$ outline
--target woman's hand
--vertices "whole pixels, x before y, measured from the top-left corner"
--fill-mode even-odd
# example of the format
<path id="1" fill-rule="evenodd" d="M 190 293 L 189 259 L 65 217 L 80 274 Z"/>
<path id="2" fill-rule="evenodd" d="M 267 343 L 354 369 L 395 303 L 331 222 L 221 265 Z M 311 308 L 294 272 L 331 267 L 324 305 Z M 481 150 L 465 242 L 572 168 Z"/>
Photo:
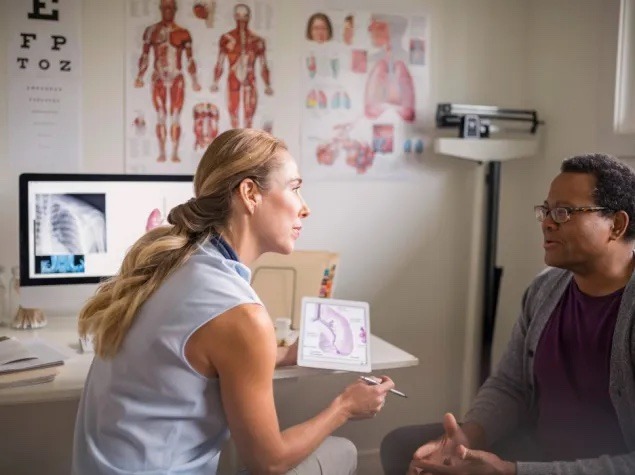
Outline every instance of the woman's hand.
<path id="1" fill-rule="evenodd" d="M 348 414 L 348 418 L 354 420 L 370 418 L 374 417 L 382 408 L 384 404 L 386 395 L 389 390 L 394 387 L 394 382 L 386 376 L 382 376 L 380 385 L 370 385 L 360 380 L 348 386 L 341 395 L 337 398 L 344 406 Z"/>
<path id="2" fill-rule="evenodd" d="M 278 347 L 277 350 L 276 367 L 289 366 L 297 365 L 298 349 L 298 339 L 291 345 L 289 346 Z"/>

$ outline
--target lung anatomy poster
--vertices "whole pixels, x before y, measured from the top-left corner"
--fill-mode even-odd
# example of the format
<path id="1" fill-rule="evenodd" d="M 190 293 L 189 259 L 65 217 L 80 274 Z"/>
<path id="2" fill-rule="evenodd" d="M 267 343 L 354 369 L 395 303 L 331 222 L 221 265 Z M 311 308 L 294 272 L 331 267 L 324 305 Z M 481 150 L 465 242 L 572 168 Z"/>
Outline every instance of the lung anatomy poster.
<path id="1" fill-rule="evenodd" d="M 300 79 L 302 86 L 302 172 L 314 179 L 386 179 L 403 178 L 419 163 L 426 144 L 421 132 L 423 115 L 430 116 L 432 112 L 429 96 L 429 26 L 425 15 L 414 16 L 357 11 L 353 12 L 324 10 L 306 12 Z"/>
<path id="2" fill-rule="evenodd" d="M 192 174 L 205 150 L 218 133 L 231 128 L 252 127 L 272 131 L 274 118 L 272 114 L 275 85 L 275 72 L 271 70 L 270 59 L 272 52 L 270 37 L 275 26 L 273 0 L 247 0 L 243 2 L 217 0 L 127 0 L 125 136 L 126 140 L 126 172 L 134 173 Z"/>

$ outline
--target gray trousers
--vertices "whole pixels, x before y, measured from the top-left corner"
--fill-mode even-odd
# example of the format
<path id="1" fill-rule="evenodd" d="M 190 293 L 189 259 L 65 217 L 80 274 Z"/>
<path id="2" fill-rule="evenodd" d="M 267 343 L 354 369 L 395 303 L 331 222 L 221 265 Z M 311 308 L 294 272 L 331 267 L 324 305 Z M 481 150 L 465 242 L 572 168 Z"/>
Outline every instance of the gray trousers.
<path id="1" fill-rule="evenodd" d="M 344 438 L 331 436 L 325 439 L 321 445 L 316 450 L 297 466 L 289 471 L 286 475 L 355 475 L 357 466 L 357 450 L 354 444 L 349 440 Z M 241 470 L 239 474 L 248 474 L 247 470 Z"/>
<path id="2" fill-rule="evenodd" d="M 414 425 L 401 427 L 392 431 L 383 438 L 380 449 L 381 462 L 385 475 L 405 475 L 413 455 L 417 448 L 425 443 L 436 439 L 444 433 L 443 424 Z M 543 461 L 544 459 L 538 446 L 527 431 L 518 431 L 517 433 L 503 441 L 498 442 L 489 450 L 507 461 Z"/>

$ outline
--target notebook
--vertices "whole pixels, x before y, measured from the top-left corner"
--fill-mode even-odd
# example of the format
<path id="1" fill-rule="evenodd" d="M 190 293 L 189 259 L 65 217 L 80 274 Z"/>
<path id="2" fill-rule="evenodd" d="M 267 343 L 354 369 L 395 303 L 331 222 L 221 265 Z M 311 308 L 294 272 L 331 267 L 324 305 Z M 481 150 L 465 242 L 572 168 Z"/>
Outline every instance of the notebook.
<path id="1" fill-rule="evenodd" d="M 59 371 L 58 367 L 44 367 L 46 368 L 31 369 L 13 372 L 4 374 L 0 374 L 0 390 L 8 388 L 24 386 L 49 382 L 53 380 L 58 375 Z"/>
<path id="2" fill-rule="evenodd" d="M 51 367 L 62 365 L 67 356 L 45 341 L 37 338 L 31 339 L 19 340 L 15 338 L 0 336 L 0 375 L 12 373 L 31 369 L 35 369 Z"/>
<path id="3" fill-rule="evenodd" d="M 302 299 L 301 322 L 299 332 L 298 365 L 307 367 L 358 372 L 371 372 L 370 333 L 370 325 L 369 306 L 367 302 L 362 302 L 323 298 L 306 297 Z"/>

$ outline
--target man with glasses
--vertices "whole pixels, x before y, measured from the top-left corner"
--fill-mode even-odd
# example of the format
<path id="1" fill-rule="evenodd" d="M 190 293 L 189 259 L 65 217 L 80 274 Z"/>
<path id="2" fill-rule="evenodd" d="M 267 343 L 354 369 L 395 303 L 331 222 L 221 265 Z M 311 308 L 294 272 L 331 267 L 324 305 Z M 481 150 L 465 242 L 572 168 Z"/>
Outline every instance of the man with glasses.
<path id="1" fill-rule="evenodd" d="M 385 474 L 397 473 L 538 475 L 635 474 L 635 287 L 633 247 L 635 243 L 635 171 L 612 157 L 594 154 L 573 157 L 564 161 L 559 175 L 553 180 L 546 200 L 534 210 L 542 229 L 545 262 L 549 267 L 538 275 L 524 293 L 521 312 L 506 350 L 496 370 L 484 383 L 460 427 L 452 414 L 445 414 L 443 426 L 411 426 L 397 429 L 383 439 L 381 452 Z M 426 443 L 441 433 L 441 438 Z"/>

